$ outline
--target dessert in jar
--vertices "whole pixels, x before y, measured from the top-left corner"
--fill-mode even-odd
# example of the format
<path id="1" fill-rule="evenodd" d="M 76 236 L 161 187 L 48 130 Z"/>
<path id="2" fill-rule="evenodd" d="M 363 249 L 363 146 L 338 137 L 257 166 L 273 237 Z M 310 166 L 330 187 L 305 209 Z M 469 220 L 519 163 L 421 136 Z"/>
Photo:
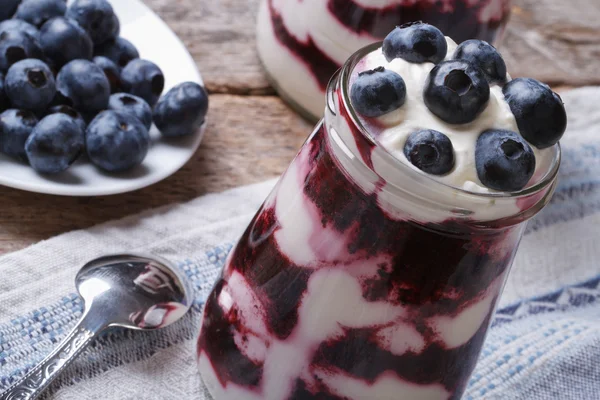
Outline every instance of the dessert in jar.
<path id="1" fill-rule="evenodd" d="M 527 221 L 545 206 L 554 191 L 560 160 L 559 140 L 566 127 L 566 115 L 561 99 L 545 85 L 532 79 L 509 79 L 502 56 L 487 42 L 472 40 L 458 46 L 430 24 L 417 23 L 395 28 L 384 41 L 359 50 L 347 62 L 328 87 L 325 114 L 231 252 L 206 304 L 197 347 L 199 368 L 205 386 L 215 400 L 290 400 L 295 399 L 362 400 L 368 399 L 437 400 L 460 399 L 473 369 Z"/>
<path id="2" fill-rule="evenodd" d="M 261 0 L 257 26 L 257 44 L 260 57 L 273 85 L 281 96 L 306 118 L 315 121 L 322 116 L 325 105 L 324 100 L 325 89 L 330 78 L 353 52 L 375 41 L 383 39 L 394 27 L 408 22 L 420 20 L 435 25 L 459 44 L 468 39 L 481 39 L 492 43 L 501 35 L 510 15 L 510 0 L 293 0 Z"/>

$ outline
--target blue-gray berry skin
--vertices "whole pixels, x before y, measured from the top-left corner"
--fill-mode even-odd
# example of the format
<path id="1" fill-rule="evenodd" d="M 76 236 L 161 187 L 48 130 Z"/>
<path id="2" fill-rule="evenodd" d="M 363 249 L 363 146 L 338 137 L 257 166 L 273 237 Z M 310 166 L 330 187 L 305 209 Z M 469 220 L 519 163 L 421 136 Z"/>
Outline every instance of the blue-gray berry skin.
<path id="1" fill-rule="evenodd" d="M 518 191 L 524 188 L 530 180 L 534 173 L 536 164 L 535 156 L 529 144 L 517 133 L 505 130 L 487 130 L 480 135 L 477 141 L 475 151 L 475 163 L 478 176 L 481 182 L 490 189 L 509 192 Z"/>
<path id="2" fill-rule="evenodd" d="M 50 59 L 55 67 L 60 68 L 67 63 L 76 59 L 82 59 L 91 60 L 93 53 L 93 44 L 87 32 L 83 29 L 73 20 L 62 17 L 57 17 L 48 21 L 41 27 L 40 34 L 40 44 L 45 56 Z"/>
<path id="3" fill-rule="evenodd" d="M 36 39 L 30 35 L 23 31 L 11 30 L 6 30 L 0 34 L 0 72 L 5 72 L 15 63 L 22 60 L 30 58 L 41 59 L 43 55 L 42 51 Z"/>
<path id="4" fill-rule="evenodd" d="M 435 175 L 444 175 L 450 172 L 454 168 L 455 160 L 453 146 L 451 141 L 444 133 L 429 129 L 415 132 L 409 135 L 405 144 L 404 153 L 408 160 L 419 169 L 427 173 Z"/>
<path id="5" fill-rule="evenodd" d="M 447 56 L 447 42 L 442 32 L 437 28 L 433 26 L 419 21 L 405 24 L 395 28 L 383 41 L 382 50 L 384 55 L 389 62 L 396 58 L 401 58 L 412 63 L 422 63 L 426 62 L 439 63 Z"/>
<path id="6" fill-rule="evenodd" d="M 60 113 L 47 116 L 40 121 L 33 130 L 26 143 L 25 147 L 28 159 L 30 164 L 37 172 L 47 174 L 54 174 L 66 170 L 79 156 L 82 153 L 84 144 L 84 135 L 79 126 L 71 117 Z"/>
<path id="7" fill-rule="evenodd" d="M 21 1 L 22 0 L 0 0 L 0 21 L 8 20 L 8 19 L 12 17 Z"/>
<path id="8" fill-rule="evenodd" d="M 497 51 L 495 47 L 484 41 L 472 39 L 461 43 L 454 52 L 453 58 L 468 61 L 482 70 L 486 76 L 489 83 L 505 83 L 507 76 L 507 68 L 501 54 Z"/>
<path id="9" fill-rule="evenodd" d="M 58 113 L 66 115 L 72 118 L 77 124 L 84 133 L 85 133 L 87 125 L 85 120 L 81 114 L 76 110 L 66 105 L 58 105 L 52 107 L 48 109 L 46 115 L 56 114 Z"/>
<path id="10" fill-rule="evenodd" d="M 109 102 L 109 109 L 116 111 L 119 111 L 133 115 L 141 121 L 148 130 L 151 128 L 153 117 L 151 108 L 146 101 L 136 96 L 126 93 L 119 93 L 111 95 Z"/>
<path id="11" fill-rule="evenodd" d="M 38 27 L 42 26 L 47 21 L 52 18 L 60 16 L 64 16 L 67 9 L 66 2 L 63 0 L 22 0 L 14 16 L 17 19 L 23 20 Z"/>
<path id="12" fill-rule="evenodd" d="M 404 81 L 400 75 L 393 71 L 387 70 L 383 67 L 379 67 L 371 70 L 361 72 L 352 85 L 350 96 L 353 107 L 361 114 L 368 117 L 378 117 L 400 108 L 405 103 L 406 97 L 406 86 Z"/>
<path id="13" fill-rule="evenodd" d="M 27 59 L 18 62 L 11 66 L 5 78 L 5 91 L 12 105 L 16 108 L 25 109 L 36 112 L 41 112 L 45 110 L 52 101 L 56 93 L 56 85 L 53 73 L 45 63 L 36 59 Z"/>
<path id="14" fill-rule="evenodd" d="M 113 61 L 119 68 L 123 68 L 131 61 L 139 58 L 139 53 L 136 47 L 131 42 L 126 39 L 120 37 L 116 39 L 108 41 L 96 47 L 93 55 L 106 57 Z"/>
<path id="15" fill-rule="evenodd" d="M 89 158 L 98 167 L 108 172 L 120 172 L 128 170 L 142 163 L 146 156 L 150 145 L 150 137 L 146 128 L 137 118 L 130 114 L 112 110 L 102 111 L 89 125 L 86 134 L 86 147 Z"/>
<path id="16" fill-rule="evenodd" d="M 37 124 L 38 120 L 34 113 L 26 110 L 9 109 L 0 114 L 0 152 L 24 162 L 27 162 L 27 155 L 25 149 L 25 144 L 30 135 Z"/>
<path id="17" fill-rule="evenodd" d="M 209 102 L 207 93 L 203 87 L 196 83 L 192 82 L 187 82 L 176 86 L 166 93 L 157 104 L 154 110 L 154 122 L 164 137 L 179 137 L 193 134 L 204 122 L 208 110 Z"/>
<path id="18" fill-rule="evenodd" d="M 110 3 L 105 0 L 75 0 L 67 11 L 66 16 L 77 21 L 79 25 L 87 31 L 95 45 L 99 45 L 107 41 L 115 39 L 119 36 L 120 28 L 120 23 Z"/>
<path id="19" fill-rule="evenodd" d="M 0 112 L 4 111 L 10 107 L 10 102 L 5 92 L 5 76 L 0 71 Z"/>
<path id="20" fill-rule="evenodd" d="M 123 91 L 140 97 L 146 101 L 150 106 L 154 106 L 160 97 L 164 89 L 165 80 L 162 71 L 157 65 L 150 61 L 141 59 L 134 59 L 125 66 L 121 73 L 121 83 Z"/>
<path id="21" fill-rule="evenodd" d="M 444 121 L 451 124 L 462 124 L 474 121 L 487 105 L 490 95 L 490 87 L 483 72 L 468 61 L 460 60 L 451 60 L 440 63 L 432 69 L 426 81 L 423 94 L 424 102 L 430 111 Z"/>
<path id="22" fill-rule="evenodd" d="M 561 139 L 567 127 L 567 117 L 564 105 L 559 95 L 555 93 L 546 85 L 534 79 L 528 78 L 517 78 L 507 83 L 503 89 L 504 96 L 516 120 L 521 135 L 530 143 L 540 149 L 551 147 Z"/>
<path id="23" fill-rule="evenodd" d="M 106 57 L 102 56 L 95 56 L 92 61 L 101 68 L 104 72 L 109 82 L 111 91 L 112 94 L 119 92 L 121 87 L 120 73 L 120 69 L 113 61 Z"/>
<path id="24" fill-rule="evenodd" d="M 110 84 L 103 70 L 93 62 L 85 60 L 73 60 L 62 68 L 58 74 L 57 79 L 57 90 L 64 99 L 64 103 L 75 108 L 79 111 L 86 114 L 99 112 L 107 108 L 110 95 Z"/>
<path id="25" fill-rule="evenodd" d="M 7 31 L 19 31 L 24 32 L 28 34 L 32 37 L 39 42 L 40 36 L 38 28 L 25 21 L 17 19 L 7 19 L 7 20 L 0 22 L 0 33 Z"/>

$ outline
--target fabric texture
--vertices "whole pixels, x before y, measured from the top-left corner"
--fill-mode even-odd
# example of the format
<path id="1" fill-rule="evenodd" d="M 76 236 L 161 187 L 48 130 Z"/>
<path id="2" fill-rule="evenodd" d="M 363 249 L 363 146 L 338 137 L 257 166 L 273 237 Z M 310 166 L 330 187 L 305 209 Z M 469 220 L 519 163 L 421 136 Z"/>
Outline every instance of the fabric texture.
<path id="1" fill-rule="evenodd" d="M 116 329 L 102 335 L 47 391 L 46 399 L 158 399 L 205 399 L 196 368 L 195 343 L 202 305 L 232 246 L 275 183 L 270 181 L 199 198 L 188 203 L 164 207 L 81 231 L 70 232 L 0 258 L 0 269 L 5 277 L 0 282 L 0 391 L 5 389 L 45 356 L 67 333 L 81 314 L 82 304 L 74 289 L 73 279 L 77 271 L 86 261 L 104 254 L 140 251 L 157 254 L 173 260 L 193 284 L 196 298 L 192 311 L 179 323 L 157 332 L 134 332 Z M 528 226 L 483 351 L 464 398 L 468 400 L 595 400 L 600 399 L 600 227 L 600 112 L 600 88 L 591 87 L 569 91 L 563 97 L 571 120 L 563 142 L 563 159 L 557 191 L 552 201 Z"/>

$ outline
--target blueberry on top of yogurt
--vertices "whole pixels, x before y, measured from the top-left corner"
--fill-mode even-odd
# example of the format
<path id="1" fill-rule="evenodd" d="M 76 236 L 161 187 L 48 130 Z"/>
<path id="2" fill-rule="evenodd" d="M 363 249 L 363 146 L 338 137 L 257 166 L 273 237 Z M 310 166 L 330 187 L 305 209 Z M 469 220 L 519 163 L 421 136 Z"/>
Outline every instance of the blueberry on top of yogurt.
<path id="1" fill-rule="evenodd" d="M 503 89 L 504 96 L 510 108 L 516 119 L 520 133 L 530 143 L 540 149 L 552 146 L 558 142 L 566 130 L 567 122 L 566 112 L 560 96 L 552 91 L 548 86 L 534 79 L 528 78 L 517 78 L 507 83 Z"/>
<path id="2" fill-rule="evenodd" d="M 454 166 L 454 153 L 452 143 L 448 137 L 442 133 L 434 130 L 429 129 L 427 130 L 422 130 L 412 133 L 408 138 L 404 147 L 404 154 L 410 162 L 422 171 L 435 175 L 443 175 L 451 171 Z"/>
<path id="3" fill-rule="evenodd" d="M 476 168 L 479 178 L 484 185 L 492 189 L 502 191 L 517 191 L 525 187 L 533 175 L 536 163 L 535 156 L 531 147 L 520 135 L 514 132 L 501 130 L 487 130 L 480 135 L 477 141 L 475 153 Z"/>
<path id="4" fill-rule="evenodd" d="M 368 117 L 377 117 L 383 115 L 399 108 L 404 104 L 406 97 L 406 88 L 405 83 L 401 76 L 395 72 L 387 70 L 383 67 L 379 67 L 372 70 L 364 71 L 359 74 L 352 86 L 350 95 L 352 103 L 359 113 Z"/>
<path id="5" fill-rule="evenodd" d="M 405 24 L 394 29 L 383 41 L 383 52 L 387 60 L 390 61 L 396 58 L 401 58 L 412 63 L 422 63 L 426 62 L 439 63 L 446 57 L 447 51 L 447 42 L 442 32 L 437 28 L 433 26 L 419 21 Z"/>
<path id="6" fill-rule="evenodd" d="M 472 122 L 484 109 L 490 97 L 490 89 L 482 70 L 467 61 L 459 60 L 454 60 L 441 63 L 432 69 L 426 82 L 423 95 L 425 103 L 431 112 L 446 122 L 452 124 L 462 124 Z"/>
<path id="7" fill-rule="evenodd" d="M 506 65 L 501 55 L 495 47 L 484 41 L 472 39 L 464 42 L 459 45 L 455 51 L 453 57 L 454 59 L 467 61 L 480 68 L 490 83 L 502 83 L 506 81 L 507 73 Z"/>

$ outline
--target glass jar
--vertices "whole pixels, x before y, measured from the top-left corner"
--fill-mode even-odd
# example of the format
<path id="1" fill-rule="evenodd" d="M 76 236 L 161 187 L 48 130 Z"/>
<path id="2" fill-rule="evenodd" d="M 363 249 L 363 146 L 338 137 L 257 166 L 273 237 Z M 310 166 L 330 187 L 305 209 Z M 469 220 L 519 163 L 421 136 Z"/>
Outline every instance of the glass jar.
<path id="1" fill-rule="evenodd" d="M 373 140 L 350 105 L 348 85 L 356 63 L 381 45 L 376 43 L 357 52 L 328 84 L 326 114 L 266 200 L 227 259 L 221 276 L 207 300 L 197 346 L 199 367 L 205 385 L 215 400 L 364 399 L 443 400 L 460 398 L 474 368 L 497 303 L 528 220 L 545 206 L 554 192 L 560 159 L 560 147 L 556 145 L 541 171 L 547 171 L 535 185 L 515 193 L 476 193 L 448 186 L 398 160 Z"/>
<path id="2" fill-rule="evenodd" d="M 375 41 L 381 40 L 398 25 L 418 20 L 430 23 L 459 43 L 468 39 L 483 39 L 493 44 L 503 32 L 510 15 L 510 0 L 416 0 L 412 1 L 396 0 L 262 0 L 258 16 L 257 33 L 257 44 L 260 57 L 272 84 L 283 99 L 306 118 L 315 122 L 322 114 L 325 106 L 323 99 L 326 87 L 330 78 L 353 52 Z"/>

